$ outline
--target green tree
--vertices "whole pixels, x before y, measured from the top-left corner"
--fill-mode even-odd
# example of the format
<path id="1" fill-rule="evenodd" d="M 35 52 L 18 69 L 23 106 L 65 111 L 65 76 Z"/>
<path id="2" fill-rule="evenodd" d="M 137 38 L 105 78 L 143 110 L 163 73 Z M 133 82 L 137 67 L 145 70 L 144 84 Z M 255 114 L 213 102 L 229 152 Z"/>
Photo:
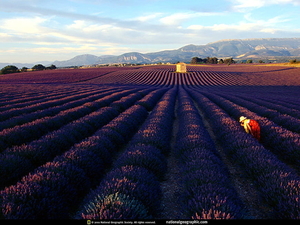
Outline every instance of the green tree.
<path id="1" fill-rule="evenodd" d="M 12 65 L 9 65 L 1 69 L 1 74 L 6 74 L 15 73 L 19 72 L 19 70 L 16 66 Z"/>
<path id="2" fill-rule="evenodd" d="M 56 66 L 52 64 L 51 66 L 45 68 L 48 70 L 53 70 L 58 68 Z"/>
<path id="3" fill-rule="evenodd" d="M 198 57 L 193 57 L 191 61 L 191 64 L 200 64 L 205 63 L 203 59 Z"/>
<path id="4" fill-rule="evenodd" d="M 248 63 L 253 63 L 253 60 L 251 59 L 249 59 L 245 62 Z"/>
<path id="5" fill-rule="evenodd" d="M 232 59 L 234 58 L 227 58 L 223 60 L 225 64 L 229 64 L 228 65 L 235 63 L 236 62 Z"/>
<path id="6" fill-rule="evenodd" d="M 190 63 L 193 64 L 198 64 L 198 63 L 199 58 L 198 57 L 194 57 L 192 58 Z"/>
<path id="7" fill-rule="evenodd" d="M 28 68 L 26 67 L 22 67 L 21 72 L 27 72 Z"/>
<path id="8" fill-rule="evenodd" d="M 44 70 L 47 68 L 41 64 L 38 64 L 34 66 L 33 65 L 32 70 L 36 71 L 39 70 Z"/>
<path id="9" fill-rule="evenodd" d="M 218 58 L 214 57 L 209 58 L 211 57 L 207 57 L 207 63 L 210 64 L 217 64 L 218 62 Z"/>

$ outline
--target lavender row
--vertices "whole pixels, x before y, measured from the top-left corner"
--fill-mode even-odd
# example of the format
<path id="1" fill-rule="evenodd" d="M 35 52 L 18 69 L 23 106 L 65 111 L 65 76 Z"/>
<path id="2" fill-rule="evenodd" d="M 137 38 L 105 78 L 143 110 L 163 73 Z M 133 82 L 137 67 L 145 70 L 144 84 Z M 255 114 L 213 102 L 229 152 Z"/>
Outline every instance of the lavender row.
<path id="1" fill-rule="evenodd" d="M 1 112 L 10 108 L 17 108 L 19 104 L 20 106 L 21 104 L 21 108 L 24 103 L 26 104 L 26 102 L 30 102 L 34 104 L 35 101 L 39 101 L 48 97 L 52 98 L 51 97 L 65 93 L 66 91 L 65 89 L 61 90 L 61 89 L 57 90 L 54 92 L 48 91 L 44 91 L 33 89 L 33 90 L 21 91 L 23 89 L 20 87 L 16 90 L 17 87 L 10 88 L 9 86 L 5 86 L 0 89 L 5 91 L 1 94 L 0 106 L 0 110 Z M 75 90 L 69 90 L 68 92 L 73 94 Z M 10 95 L 6 94 L 10 92 Z"/>
<path id="2" fill-rule="evenodd" d="M 276 104 L 280 103 L 280 105 L 281 105 L 288 108 L 293 109 L 297 110 L 295 111 L 300 111 L 300 103 L 299 98 L 297 98 L 298 94 L 297 91 L 294 95 L 294 98 L 290 97 L 292 96 L 285 97 L 287 98 L 282 98 L 282 100 L 278 99 L 270 99 L 270 100 L 263 98 L 266 102 L 267 101 L 272 102 Z M 295 97 L 296 99 L 294 99 Z"/>
<path id="3" fill-rule="evenodd" d="M 14 145 L 20 145 L 27 142 L 37 139 L 42 136 L 42 135 L 59 128 L 64 125 L 76 119 L 78 119 L 100 108 L 108 105 L 113 102 L 130 93 L 136 92 L 134 90 L 125 90 L 104 97 L 92 102 L 85 103 L 84 105 L 62 111 L 58 114 L 54 116 L 50 116 L 46 117 L 21 125 L 6 129 L 0 132 L 0 151 L 2 151 L 6 148 L 10 147 Z"/>
<path id="4" fill-rule="evenodd" d="M 164 173 L 166 170 L 166 164 L 162 163 L 156 164 L 160 158 L 164 161 L 164 155 L 168 154 L 170 147 L 170 141 L 164 141 L 171 139 L 172 129 L 174 117 L 174 111 L 176 96 L 176 89 L 171 89 L 162 97 L 143 125 L 142 126 L 133 137 L 124 153 L 115 164 L 118 167 L 124 166 L 129 164 L 134 165 L 145 167 L 153 172 L 160 180 L 164 178 Z M 154 159 L 156 154 L 156 160 L 148 160 L 148 156 Z M 143 148 L 143 151 L 138 150 Z M 156 140 L 155 142 L 152 140 Z"/>
<path id="5" fill-rule="evenodd" d="M 278 100 L 279 99 L 273 101 L 270 99 L 264 100 L 257 98 L 256 98 L 253 96 L 249 97 L 244 95 L 242 96 L 244 99 L 268 108 L 272 110 L 275 110 L 283 114 L 285 114 L 289 115 L 298 119 L 300 119 L 300 107 L 296 107 L 295 105 L 288 104 L 287 106 L 286 102 L 282 102 Z"/>
<path id="6" fill-rule="evenodd" d="M 88 136 L 107 123 L 119 113 L 114 107 L 104 107 L 99 110 L 64 126 L 60 129 L 52 132 L 44 136 L 40 139 L 32 142 L 31 143 L 13 147 L 4 151 L 2 155 L 0 155 L 0 160 L 2 161 L 1 168 L 2 171 L 10 171 L 0 175 L 3 176 L 0 180 L 4 180 L 0 185 L 5 185 L 9 184 L 17 179 L 35 166 L 41 165 L 43 163 L 50 160 L 54 157 L 67 149 L 80 140 Z M 23 160 L 25 158 L 24 162 L 28 162 L 22 165 L 22 169 L 15 168 L 18 165 L 13 163 Z M 133 99 L 140 95 L 137 91 L 131 98 Z M 124 97 L 126 102 L 127 98 L 128 97 Z M 145 90 L 144 93 L 149 91 Z M 12 160 L 13 157 L 16 160 Z"/>
<path id="7" fill-rule="evenodd" d="M 17 125 L 21 125 L 41 118 L 55 115 L 62 111 L 82 105 L 85 103 L 89 102 L 94 101 L 107 95 L 111 94 L 117 90 L 106 89 L 106 90 L 99 91 L 90 93 L 91 92 L 79 95 L 75 95 L 71 97 L 69 97 L 65 99 L 56 100 L 52 100 L 49 104 L 49 108 L 47 108 L 40 110 L 35 111 L 35 109 L 31 109 L 30 112 L 25 112 L 29 107 L 24 108 L 20 109 L 24 112 L 20 112 L 19 116 L 15 116 L 11 118 L 4 121 L 0 122 L 0 130 L 13 127 Z"/>
<path id="8" fill-rule="evenodd" d="M 284 111 L 285 113 L 286 114 L 279 113 L 280 107 L 276 107 L 275 109 L 271 109 L 268 107 L 264 106 L 265 104 L 264 102 L 260 102 L 260 104 L 255 103 L 255 100 L 249 99 L 251 100 L 247 100 L 244 98 L 242 99 L 237 97 L 231 96 L 226 95 L 225 98 L 240 105 L 241 106 L 246 107 L 253 112 L 257 113 L 260 117 L 265 117 L 271 120 L 275 123 L 293 132 L 300 133 L 300 123 L 299 119 L 293 117 L 293 116 L 289 115 L 292 110 L 291 108 Z M 300 119 L 300 111 L 298 111 L 298 116 Z"/>
<path id="9" fill-rule="evenodd" d="M 216 95 L 212 94 L 205 93 L 205 95 L 222 107 L 231 115 L 238 120 L 239 116 L 243 115 L 256 120 L 259 121 L 261 128 L 261 143 L 267 148 L 283 160 L 287 162 L 292 164 L 299 169 L 300 157 L 300 151 L 299 153 L 300 145 L 300 135 L 275 124 L 274 122 L 264 117 L 260 116 L 244 107 L 235 104 L 228 100 Z"/>
<path id="10" fill-rule="evenodd" d="M 213 142 L 203 123 L 194 103 L 184 89 L 180 89 L 179 94 L 178 111 L 178 132 L 176 136 L 176 154 L 180 162 L 181 171 L 183 175 L 182 180 L 184 191 L 181 198 L 182 211 L 184 211 L 187 219 L 243 219 L 244 209 L 243 205 L 230 181 L 229 174 L 217 151 Z"/>
<path id="11" fill-rule="evenodd" d="M 252 98 L 250 99 L 263 101 L 267 104 L 266 105 L 262 105 L 266 106 L 270 103 L 286 107 L 288 109 L 295 109 L 300 112 L 299 98 L 297 97 L 300 90 L 299 87 L 295 86 L 288 86 L 284 87 L 280 86 L 266 86 L 264 87 L 244 87 L 226 88 L 226 93 L 229 93 L 235 96 L 239 96 L 244 98 L 247 99 Z M 221 94 L 222 93 L 218 91 L 218 93 L 220 93 Z"/>
<path id="12" fill-rule="evenodd" d="M 173 70 L 170 66 L 169 68 L 150 70 L 148 69 L 150 68 L 138 68 L 130 70 L 125 72 L 123 71 L 119 71 L 112 73 L 107 76 L 103 77 L 101 77 L 97 80 L 92 82 L 117 84 L 122 83 L 122 84 L 141 85 L 149 85 L 162 87 L 162 85 L 166 85 L 166 78 L 168 77 L 167 74 Z"/>
<path id="13" fill-rule="evenodd" d="M 146 96 L 142 99 L 137 102 L 136 104 L 140 105 L 144 107 L 149 111 L 151 111 L 155 106 L 157 102 L 161 97 L 168 89 L 166 88 L 158 88 L 160 89 L 156 89 L 152 92 Z"/>
<path id="14" fill-rule="evenodd" d="M 51 132 L 37 140 L 30 143 L 17 146 L 7 149 L 0 155 L 1 167 L 0 165 L 1 171 L 5 172 L 0 174 L 1 188 L 16 181 L 22 176 L 27 173 L 32 169 L 48 161 L 51 161 L 56 155 L 60 154 L 73 145 L 73 144 L 90 135 L 102 126 L 109 122 L 112 118 L 118 114 L 116 110 L 110 107 L 104 107 L 99 110 L 62 127 L 58 130 Z M 21 163 L 23 159 L 25 164 L 15 164 L 19 161 Z M 11 161 L 13 157 L 15 160 Z"/>
<path id="15" fill-rule="evenodd" d="M 71 218 L 71 214 L 77 207 L 80 202 L 90 189 L 94 187 L 102 177 L 109 165 L 110 166 L 112 157 L 121 146 L 117 144 L 114 138 L 114 130 L 110 128 L 112 124 L 123 122 L 128 125 L 125 129 L 132 131 L 131 135 L 146 118 L 148 114 L 146 109 L 138 105 L 134 105 L 121 114 L 99 130 L 92 136 L 75 145 L 61 156 L 57 156 L 53 161 L 47 163 L 28 175 L 22 178 L 22 180 L 15 185 L 8 187 L 1 192 L 1 199 L 2 217 L 6 219 L 62 219 Z M 123 137 L 124 142 L 128 141 L 130 137 Z"/>
<path id="16" fill-rule="evenodd" d="M 264 100 L 270 100 L 270 102 L 277 103 L 279 103 L 284 106 L 290 108 L 294 108 L 298 110 L 299 112 L 300 108 L 300 104 L 299 106 L 300 101 L 298 96 L 299 92 L 300 91 L 299 86 L 289 86 L 279 89 L 281 88 L 276 88 L 274 96 L 273 96 L 269 99 L 265 97 L 267 97 L 266 95 L 262 95 L 260 98 Z"/>
<path id="17" fill-rule="evenodd" d="M 97 188 L 89 194 L 81 208 L 78 212 L 76 218 L 85 219 L 152 219 L 158 214 L 160 207 L 161 192 L 159 180 L 163 177 L 166 170 L 166 159 L 163 153 L 166 149 L 170 147 L 170 142 L 167 147 L 164 143 L 159 142 L 170 138 L 172 131 L 172 122 L 174 110 L 176 90 L 170 90 L 163 96 L 140 129 L 134 136 L 122 154 L 117 158 L 111 171 L 105 177 Z M 153 138 L 155 136 L 155 143 L 148 140 Z M 151 135 L 148 134 L 151 130 Z"/>
<path id="18" fill-rule="evenodd" d="M 249 81 L 245 78 L 240 79 L 236 79 L 236 75 L 227 72 L 205 71 L 199 71 L 194 67 L 188 67 L 189 73 L 175 73 L 174 67 L 167 66 L 159 68 L 138 68 L 126 71 L 117 71 L 109 74 L 92 81 L 97 83 L 106 84 L 115 84 L 146 85 L 165 87 L 173 87 L 178 85 L 188 87 L 195 86 L 228 86 L 248 84 Z"/>
<path id="19" fill-rule="evenodd" d="M 170 143 L 172 135 L 169 132 L 172 127 L 173 122 L 174 118 L 174 107 L 173 103 L 174 103 L 176 99 L 177 89 L 173 88 L 168 91 L 164 98 L 160 100 L 156 106 L 156 110 L 154 115 L 149 118 L 144 125 L 143 124 L 144 129 L 139 130 L 135 136 L 133 142 L 137 145 L 141 144 L 150 145 L 160 149 L 163 154 L 168 154 L 170 150 Z"/>
<path id="20" fill-rule="evenodd" d="M 141 99 L 147 94 L 150 92 L 150 89 L 141 90 L 135 89 L 136 90 L 132 93 L 126 96 L 125 96 L 118 100 L 111 103 L 111 107 L 112 107 L 119 111 L 120 112 L 122 112 L 133 104 L 137 101 Z"/>
<path id="21" fill-rule="evenodd" d="M 209 119 L 220 144 L 221 144 L 227 155 L 234 163 L 238 164 L 243 171 L 245 173 L 255 181 L 256 186 L 265 202 L 267 204 L 272 208 L 272 213 L 271 218 L 284 219 L 300 219 L 299 192 L 300 178 L 292 169 L 282 162 L 274 155 L 254 139 L 243 131 L 237 121 L 233 119 L 214 103 L 209 99 L 198 93 L 193 92 L 193 96 L 194 98 L 202 108 Z"/>
<path id="22" fill-rule="evenodd" d="M 62 91 L 58 93 L 53 90 L 53 91 L 44 95 L 40 96 L 40 93 L 33 93 L 33 95 L 38 96 L 36 100 L 30 100 L 33 98 L 28 98 L 24 99 L 21 103 L 13 104 L 9 103 L 11 102 L 6 102 L 6 105 L 0 108 L 2 109 L 0 109 L 1 121 L 2 121 L 12 116 L 18 115 L 21 113 L 25 113 L 34 111 L 46 108 L 50 105 L 53 104 L 53 101 L 57 101 L 57 99 L 59 99 L 65 102 L 67 102 L 70 97 L 72 99 L 74 95 L 83 94 L 84 94 L 88 91 L 82 90 L 78 91 L 78 90 L 69 91 L 65 90 L 62 90 Z"/>

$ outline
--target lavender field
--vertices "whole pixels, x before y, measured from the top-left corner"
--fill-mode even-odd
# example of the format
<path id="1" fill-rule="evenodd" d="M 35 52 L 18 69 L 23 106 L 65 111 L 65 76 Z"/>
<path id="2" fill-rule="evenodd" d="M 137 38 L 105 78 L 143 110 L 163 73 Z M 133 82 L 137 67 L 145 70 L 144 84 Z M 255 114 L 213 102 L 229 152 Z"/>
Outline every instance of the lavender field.
<path id="1" fill-rule="evenodd" d="M 188 66 L 188 73 L 175 73 L 175 66 L 112 67 L 93 69 L 61 70 L 0 75 L 0 219 L 282 219 L 300 219 L 300 68 L 273 66 L 244 65 Z M 238 119 L 241 115 L 257 120 L 261 126 L 261 142 L 257 141 L 240 126 Z"/>

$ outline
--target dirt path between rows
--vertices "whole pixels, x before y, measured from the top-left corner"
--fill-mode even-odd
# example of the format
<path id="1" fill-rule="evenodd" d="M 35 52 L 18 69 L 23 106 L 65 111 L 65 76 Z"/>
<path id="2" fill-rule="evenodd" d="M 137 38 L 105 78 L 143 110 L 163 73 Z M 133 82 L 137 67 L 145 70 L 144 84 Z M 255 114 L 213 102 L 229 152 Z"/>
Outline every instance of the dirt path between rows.
<path id="1" fill-rule="evenodd" d="M 171 144 L 171 148 L 170 153 L 167 159 L 168 166 L 168 170 L 166 174 L 165 179 L 161 184 L 162 193 L 163 193 L 162 201 L 161 208 L 162 206 L 162 211 L 159 219 L 184 219 L 184 218 L 179 200 L 179 198 L 182 192 L 182 186 L 180 182 L 181 176 L 182 178 L 180 171 L 178 161 L 174 154 L 174 150 L 175 142 L 178 130 L 178 122 L 176 113 L 178 105 L 178 99 L 175 105 L 175 119 L 173 123 L 172 135 Z"/>

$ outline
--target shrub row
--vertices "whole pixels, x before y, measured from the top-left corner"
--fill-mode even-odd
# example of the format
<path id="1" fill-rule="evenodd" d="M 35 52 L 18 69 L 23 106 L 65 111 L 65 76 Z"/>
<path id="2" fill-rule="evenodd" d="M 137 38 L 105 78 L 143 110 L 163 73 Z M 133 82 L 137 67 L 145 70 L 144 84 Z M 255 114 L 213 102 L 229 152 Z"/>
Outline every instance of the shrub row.
<path id="1" fill-rule="evenodd" d="M 144 107 L 138 105 L 134 105 L 121 114 L 90 137 L 75 145 L 61 156 L 57 156 L 53 161 L 47 163 L 28 175 L 22 178 L 22 180 L 15 185 L 6 188 L 0 193 L 2 201 L 0 200 L 2 211 L 2 217 L 6 219 L 64 219 L 72 217 L 71 213 L 76 209 L 78 204 L 86 194 L 88 190 L 96 185 L 103 175 L 105 170 L 111 163 L 112 157 L 117 150 L 121 148 L 110 133 L 114 132 L 110 124 L 121 123 L 127 124 L 123 128 L 128 131 L 132 130 L 132 136 L 148 114 Z M 125 201 L 127 197 L 117 193 L 116 195 L 108 196 L 108 199 L 123 200 L 132 206 L 136 206 L 136 201 Z M 125 144 L 130 138 L 127 134 L 123 139 Z M 145 174 L 141 169 L 141 173 L 135 173 L 138 177 Z M 103 121 L 104 118 L 94 118 L 94 121 Z M 110 107 L 109 108 L 117 113 L 114 108 Z M 111 110 L 110 116 L 114 115 Z"/>
<path id="2" fill-rule="evenodd" d="M 299 168 L 300 158 L 300 151 L 299 153 L 300 145 L 300 134 L 292 132 L 276 124 L 272 121 L 266 118 L 267 117 L 262 117 L 244 107 L 234 104 L 234 103 L 219 96 L 205 93 L 208 97 L 222 107 L 231 115 L 238 120 L 239 116 L 243 115 L 256 120 L 259 121 L 261 128 L 261 141 L 264 146 L 277 155 L 283 160 L 294 165 Z"/>
<path id="3" fill-rule="evenodd" d="M 82 105 L 85 103 L 93 101 L 110 94 L 116 91 L 117 90 L 112 90 L 110 91 L 106 91 L 104 92 L 102 91 L 98 93 L 90 93 L 78 96 L 73 100 L 71 99 L 67 100 L 67 102 L 60 105 L 62 103 L 61 101 L 57 99 L 52 101 L 54 104 L 49 107 L 42 110 L 38 110 L 33 112 L 28 113 L 22 112 L 16 116 L 4 121 L 0 122 L 0 130 L 4 129 L 14 127 L 14 126 L 24 124 L 45 117 L 53 116 L 57 114 L 62 111 Z M 24 110 L 24 108 L 21 109 Z"/>
<path id="4" fill-rule="evenodd" d="M 175 96 L 176 90 L 169 90 L 162 98 L 156 106 L 138 132 L 132 139 L 128 146 L 120 156 L 115 161 L 112 169 L 105 177 L 100 184 L 84 201 L 84 203 L 78 212 L 76 218 L 87 219 L 152 219 L 159 211 L 161 192 L 159 180 L 163 177 L 166 170 L 166 159 L 161 151 L 170 147 L 160 143 L 160 142 L 171 135 L 172 130 L 164 118 L 173 117 L 175 100 Z M 148 141 L 148 136 L 141 136 L 145 131 L 152 132 L 161 137 L 155 136 L 155 143 Z M 168 126 L 168 130 L 161 131 L 163 126 Z M 163 146 L 162 150 L 155 147 L 158 145 Z"/>
<path id="5" fill-rule="evenodd" d="M 277 99 L 272 101 L 272 98 L 266 100 L 262 100 L 254 96 L 250 96 L 244 95 L 242 97 L 247 100 L 257 104 L 261 106 L 264 106 L 270 109 L 275 110 L 283 114 L 286 114 L 296 118 L 300 119 L 300 108 L 293 104 L 288 104 Z M 265 96 L 263 97 L 268 97 L 266 96 Z M 296 103 L 295 101 L 294 103 Z"/>
<path id="6" fill-rule="evenodd" d="M 24 177 L 21 181 L 14 185 L 6 188 L 0 192 L 1 199 L 0 200 L 1 208 L 0 217 L 7 219 L 64 219 L 69 217 L 68 212 L 76 200 L 77 195 L 81 194 L 78 189 L 87 184 L 83 171 L 67 163 L 48 163 L 43 168 L 39 168 L 34 172 Z M 70 174 L 76 178 L 77 183 L 70 178 Z"/>
<path id="7" fill-rule="evenodd" d="M 72 121 L 80 118 L 102 107 L 106 106 L 122 97 L 135 91 L 136 90 L 125 91 L 121 91 L 99 99 L 93 102 L 85 103 L 84 105 L 76 107 L 71 109 L 65 110 L 56 115 L 52 117 L 46 117 L 18 126 L 11 128 L 6 129 L 0 132 L 0 140 L 2 145 L 0 147 L 0 151 L 2 151 L 6 148 L 15 145 L 20 145 L 38 138 L 42 136 L 42 135 L 59 128 L 64 125 Z"/>
<path id="8" fill-rule="evenodd" d="M 0 155 L 1 165 L 0 164 L 1 171 L 5 172 L 0 174 L 1 186 L 2 187 L 9 184 L 14 181 L 12 178 L 19 177 L 29 172 L 26 168 L 29 166 L 25 165 L 14 164 L 14 162 L 9 160 L 8 154 L 17 157 L 25 158 L 30 161 L 30 163 L 36 167 L 48 161 L 51 161 L 56 155 L 60 154 L 77 142 L 90 135 L 102 126 L 109 122 L 114 117 L 119 113 L 116 110 L 110 107 L 105 107 L 80 119 L 64 126 L 60 129 L 50 133 L 37 140 L 30 143 L 19 146 L 15 146 L 6 150 Z M 11 171 L 11 173 L 6 172 Z"/>
<path id="9" fill-rule="evenodd" d="M 103 107 L 103 108 L 80 119 L 64 126 L 60 129 L 52 132 L 44 136 L 40 139 L 32 142 L 28 144 L 24 144 L 20 146 L 16 146 L 6 150 L 0 157 L 0 161 L 2 161 L 0 168 L 3 172 L 0 176 L 0 180 L 3 180 L 2 184 L 4 186 L 11 183 L 21 176 L 25 174 L 32 168 L 32 165 L 38 166 L 53 159 L 58 154 L 60 154 L 75 143 L 84 138 L 87 137 L 106 124 L 119 113 L 117 110 L 111 107 Z M 147 115 L 147 111 L 141 106 L 134 106 L 119 116 L 118 119 L 114 120 L 108 125 L 103 128 L 103 130 L 108 129 L 110 130 L 114 128 L 117 130 L 109 131 L 109 135 L 120 136 L 119 132 L 123 132 L 126 137 L 134 131 L 136 125 L 140 123 L 144 120 L 145 115 Z M 18 164 L 14 164 L 7 155 L 14 155 L 19 158 L 30 160 L 31 163 L 22 165 L 22 169 L 17 169 Z M 119 143 L 117 139 L 115 143 Z M 9 170 L 11 172 L 4 172 Z"/>
<path id="10" fill-rule="evenodd" d="M 188 219 L 242 219 L 244 212 L 243 205 L 238 196 L 230 180 L 229 174 L 217 151 L 213 142 L 203 123 L 201 118 L 194 104 L 189 96 L 184 89 L 180 89 L 179 93 L 178 110 L 178 132 L 176 138 L 176 145 L 175 147 L 178 159 L 181 161 L 182 181 L 184 187 L 184 191 L 182 195 L 182 210 L 185 212 Z"/>
<path id="11" fill-rule="evenodd" d="M 136 104 L 140 105 L 144 107 L 149 111 L 151 111 L 155 106 L 155 105 L 157 102 L 168 89 L 164 88 L 159 89 L 155 90 L 146 96 L 142 99 L 137 102 Z"/>
<path id="12" fill-rule="evenodd" d="M 34 107 L 38 106 L 42 104 L 46 101 L 47 103 L 58 98 L 62 98 L 69 97 L 75 93 L 79 93 L 75 91 L 77 90 L 70 90 L 62 89 L 42 92 L 43 91 L 33 89 L 31 93 L 28 89 L 27 92 L 27 96 L 24 92 L 24 90 L 20 90 L 25 94 L 13 96 L 13 94 L 14 90 L 6 90 L 11 93 L 10 99 L 1 102 L 0 113 L 1 116 L 5 116 L 6 112 L 4 111 L 9 111 L 13 114 L 14 110 L 18 110 L 21 108 L 26 107 L 30 105 Z M 25 87 L 28 88 L 30 87 Z"/>
<path id="13" fill-rule="evenodd" d="M 137 101 L 141 99 L 143 97 L 151 91 L 148 89 L 144 89 L 146 90 L 135 91 L 135 92 L 123 97 L 122 98 L 118 100 L 113 102 L 110 106 L 121 112 L 122 112 L 126 109 L 132 105 Z"/>
<path id="14" fill-rule="evenodd" d="M 157 104 L 154 111 L 149 115 L 149 119 L 144 123 L 142 128 L 136 133 L 133 140 L 132 139 L 133 144 L 137 145 L 141 144 L 142 145 L 150 145 L 160 149 L 163 154 L 168 154 L 170 149 L 170 143 L 172 135 L 173 134 L 169 131 L 173 129 L 172 128 L 174 117 L 174 111 L 175 103 L 176 99 L 177 89 L 170 89 Z"/>
<path id="15" fill-rule="evenodd" d="M 225 150 L 227 155 L 231 158 L 234 163 L 237 163 L 244 172 L 255 181 L 256 186 L 265 202 L 273 209 L 273 213 L 272 218 L 283 219 L 300 219 L 299 196 L 299 191 L 300 179 L 290 167 L 280 161 L 277 157 L 267 150 L 253 138 L 240 129 L 240 126 L 236 120 L 234 120 L 220 108 L 201 94 L 193 92 L 194 98 L 205 112 L 210 121 L 219 142 Z"/>
<path id="16" fill-rule="evenodd" d="M 266 101 L 277 104 L 280 103 L 280 105 L 284 106 L 290 109 L 295 109 L 299 111 L 300 111 L 300 108 L 298 95 L 299 91 L 298 86 L 294 86 L 292 87 L 290 86 L 285 88 L 288 88 L 288 91 L 280 92 L 276 86 L 277 92 L 276 90 L 277 95 L 272 97 L 273 98 L 268 98 L 268 96 L 264 94 L 264 95 L 259 98 L 264 99 L 262 100 Z M 289 93 L 290 89 L 292 91 Z M 294 88 L 296 89 L 291 89 L 294 87 Z"/>
<path id="17" fill-rule="evenodd" d="M 96 80 L 93 80 L 93 82 L 97 82 L 103 84 L 112 84 L 116 85 L 118 84 L 141 85 L 147 85 L 163 87 L 171 87 L 182 86 L 187 87 L 196 86 L 210 86 L 243 85 L 249 85 L 249 80 L 245 78 L 236 79 L 236 75 L 232 73 L 225 72 L 209 71 L 199 70 L 195 67 L 188 68 L 189 73 L 175 73 L 174 67 L 166 66 L 163 68 L 141 68 L 133 69 L 125 71 L 118 71 L 111 73 Z M 253 78 L 252 84 L 256 85 L 257 81 Z"/>
<path id="18" fill-rule="evenodd" d="M 294 117 L 289 115 L 289 112 L 284 111 L 288 114 L 283 114 L 278 111 L 278 107 L 277 109 L 272 109 L 268 108 L 262 104 L 262 105 L 254 103 L 252 99 L 249 101 L 250 100 L 241 99 L 236 97 L 230 96 L 225 96 L 225 98 L 243 107 L 245 107 L 253 112 L 257 113 L 260 116 L 265 117 L 272 121 L 278 125 L 284 127 L 289 130 L 293 132 L 300 133 L 300 120 Z M 288 111 L 292 111 L 291 107 Z M 300 119 L 300 111 L 299 113 L 299 117 Z"/>
<path id="19" fill-rule="evenodd" d="M 91 95 L 103 92 L 98 90 L 99 91 L 92 90 L 94 91 L 80 91 L 75 93 L 77 94 L 74 94 L 75 91 L 63 93 L 64 94 L 49 94 L 46 96 L 37 101 L 26 101 L 22 103 L 16 104 L 12 104 L 5 107 L 9 110 L 4 111 L 5 109 L 3 106 L 1 109 L 0 117 L 1 115 L 0 121 L 3 121 L 15 116 L 19 116 L 20 114 L 24 114 L 46 109 L 50 107 L 70 102 L 71 101 L 76 100 L 80 98 L 87 97 Z"/>
<path id="20" fill-rule="evenodd" d="M 156 202 L 159 201 L 160 195 L 160 190 L 156 188 L 159 187 L 159 183 L 154 175 L 146 169 L 141 167 L 128 165 L 120 168 L 117 168 L 109 172 L 97 188 L 89 194 L 85 200 L 81 210 L 77 211 L 76 219 L 95 219 L 99 220 L 110 219 L 116 220 L 117 219 L 121 220 L 136 219 L 154 219 L 149 213 L 147 206 L 150 207 L 152 202 Z"/>

